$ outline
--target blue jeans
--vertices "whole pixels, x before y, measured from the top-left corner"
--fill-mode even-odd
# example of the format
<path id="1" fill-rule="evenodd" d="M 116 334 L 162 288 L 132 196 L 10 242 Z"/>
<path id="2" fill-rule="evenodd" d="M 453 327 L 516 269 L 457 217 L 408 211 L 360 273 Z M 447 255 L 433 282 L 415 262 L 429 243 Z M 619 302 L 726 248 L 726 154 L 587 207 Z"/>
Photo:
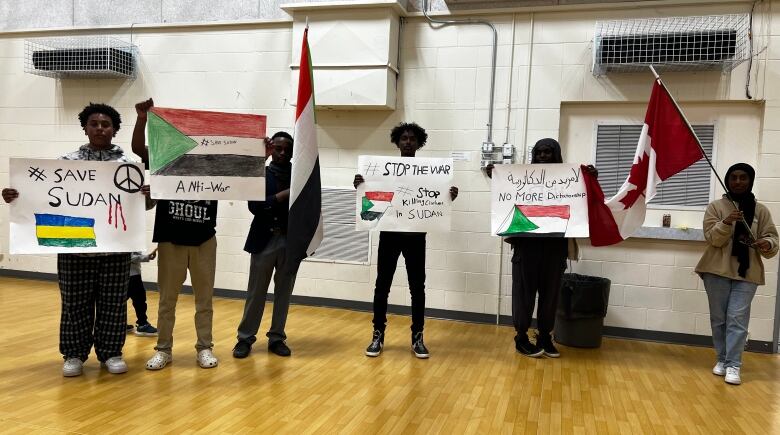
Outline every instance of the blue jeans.
<path id="1" fill-rule="evenodd" d="M 758 284 L 728 278 L 708 273 L 703 273 L 702 277 L 709 301 L 712 336 L 718 362 L 722 362 L 727 367 L 740 367 L 742 354 L 747 336 L 751 305 Z"/>

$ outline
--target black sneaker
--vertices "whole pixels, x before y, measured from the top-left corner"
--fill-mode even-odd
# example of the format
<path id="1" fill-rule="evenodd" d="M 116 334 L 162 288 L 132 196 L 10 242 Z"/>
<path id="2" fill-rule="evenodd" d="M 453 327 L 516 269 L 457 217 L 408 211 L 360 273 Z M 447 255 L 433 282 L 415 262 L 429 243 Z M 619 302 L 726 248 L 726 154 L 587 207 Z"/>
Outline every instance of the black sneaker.
<path id="1" fill-rule="evenodd" d="M 537 335 L 536 345 L 542 350 L 544 356 L 552 358 L 556 358 L 560 357 L 560 353 L 554 345 L 552 339 L 549 334 L 545 336 Z"/>
<path id="2" fill-rule="evenodd" d="M 533 344 L 525 337 L 525 340 L 516 340 L 516 351 L 528 357 L 537 358 L 543 355 L 544 351 Z"/>
<path id="3" fill-rule="evenodd" d="M 276 341 L 269 344 L 269 348 L 268 346 L 269 351 L 279 356 L 286 357 L 291 356 L 291 349 L 286 345 L 284 341 Z"/>
<path id="4" fill-rule="evenodd" d="M 412 350 L 417 358 L 425 359 L 430 357 L 429 352 L 424 344 L 423 339 L 423 332 L 419 332 L 413 335 L 412 346 Z"/>
<path id="5" fill-rule="evenodd" d="M 134 334 L 138 336 L 157 336 L 158 332 L 157 328 L 148 323 L 136 326 Z"/>
<path id="6" fill-rule="evenodd" d="M 126 333 L 130 333 L 133 332 L 134 328 L 134 326 L 130 324 L 127 324 L 126 327 Z"/>
<path id="7" fill-rule="evenodd" d="M 367 348 L 365 352 L 366 356 L 373 357 L 379 356 L 382 350 L 383 346 L 384 337 L 384 333 L 378 330 L 373 330 L 372 340 L 370 344 Z"/>
<path id="8" fill-rule="evenodd" d="M 248 342 L 243 340 L 239 340 L 236 344 L 233 349 L 233 358 L 246 358 L 250 353 L 252 344 Z"/>

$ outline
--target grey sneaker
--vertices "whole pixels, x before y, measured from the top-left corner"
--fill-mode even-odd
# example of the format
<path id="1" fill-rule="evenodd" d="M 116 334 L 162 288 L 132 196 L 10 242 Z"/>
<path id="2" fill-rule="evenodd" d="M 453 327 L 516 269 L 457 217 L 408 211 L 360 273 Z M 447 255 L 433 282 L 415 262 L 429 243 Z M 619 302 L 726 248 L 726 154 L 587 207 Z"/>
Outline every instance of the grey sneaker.
<path id="1" fill-rule="evenodd" d="M 715 375 L 719 376 L 723 376 L 726 374 L 726 370 L 725 366 L 723 362 L 717 362 L 715 366 L 713 367 L 712 372 Z"/>
<path id="2" fill-rule="evenodd" d="M 109 358 L 104 362 L 100 364 L 106 368 L 109 373 L 115 374 L 119 374 L 127 372 L 128 368 L 126 363 L 121 356 L 117 356 Z"/>
<path id="3" fill-rule="evenodd" d="M 78 358 L 69 358 L 64 361 L 62 372 L 64 377 L 70 377 L 81 376 L 83 369 L 83 361 Z"/>

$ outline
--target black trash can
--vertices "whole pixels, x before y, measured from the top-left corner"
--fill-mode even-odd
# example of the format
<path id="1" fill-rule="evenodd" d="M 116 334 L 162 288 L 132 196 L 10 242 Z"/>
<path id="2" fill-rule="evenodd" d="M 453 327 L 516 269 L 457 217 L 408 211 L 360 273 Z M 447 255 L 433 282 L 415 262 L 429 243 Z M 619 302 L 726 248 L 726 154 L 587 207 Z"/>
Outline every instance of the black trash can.
<path id="1" fill-rule="evenodd" d="M 554 332 L 555 341 L 566 346 L 589 348 L 595 348 L 601 346 L 603 326 L 603 320 L 606 315 L 609 298 L 610 280 L 606 278 L 590 276 L 572 273 L 564 274 L 556 317 Z"/>

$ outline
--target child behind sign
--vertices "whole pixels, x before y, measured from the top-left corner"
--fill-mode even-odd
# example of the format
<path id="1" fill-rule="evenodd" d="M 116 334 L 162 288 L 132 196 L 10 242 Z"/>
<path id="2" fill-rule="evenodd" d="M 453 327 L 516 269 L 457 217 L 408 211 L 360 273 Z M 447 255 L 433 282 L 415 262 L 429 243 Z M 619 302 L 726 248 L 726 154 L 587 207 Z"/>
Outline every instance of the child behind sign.
<path id="1" fill-rule="evenodd" d="M 132 300 L 133 307 L 136 313 L 137 320 L 135 328 L 129 324 L 127 326 L 128 332 L 134 329 L 134 334 L 138 336 L 157 336 L 158 330 L 148 322 L 147 313 L 146 293 L 141 274 L 141 263 L 156 259 L 156 249 L 146 256 L 140 252 L 132 252 L 131 257 L 130 278 L 128 288 L 128 298 Z"/>

